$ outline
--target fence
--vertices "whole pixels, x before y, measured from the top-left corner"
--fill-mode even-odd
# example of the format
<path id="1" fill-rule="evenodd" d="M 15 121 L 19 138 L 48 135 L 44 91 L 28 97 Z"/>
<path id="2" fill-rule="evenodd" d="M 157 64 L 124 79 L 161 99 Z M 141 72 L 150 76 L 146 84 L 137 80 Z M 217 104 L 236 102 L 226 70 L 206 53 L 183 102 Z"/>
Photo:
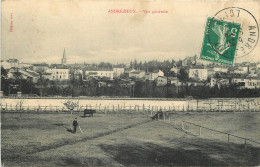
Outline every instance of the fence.
<path id="1" fill-rule="evenodd" d="M 79 112 L 85 111 L 83 110 L 86 109 L 92 109 L 96 110 L 97 113 L 112 113 L 122 113 L 128 111 L 132 112 L 133 113 L 137 113 L 135 112 L 142 113 L 148 115 L 152 115 L 156 113 L 158 111 L 166 111 L 171 112 L 180 111 L 184 111 L 183 108 L 179 107 L 171 106 L 163 106 L 165 107 L 146 105 L 119 105 L 96 105 L 87 104 L 85 105 L 79 105 L 78 107 L 74 108 L 74 111 Z M 11 105 L 6 104 L 5 105 L 1 105 L 1 111 L 4 112 L 25 112 L 29 111 L 38 112 L 65 112 L 70 110 L 67 107 L 63 106 L 42 106 L 40 105 L 36 106 L 32 106 L 20 104 L 15 105 L 9 104 Z"/>
<path id="2" fill-rule="evenodd" d="M 178 105 L 164 105 L 160 106 L 156 105 L 148 105 L 144 104 L 140 105 L 129 105 L 121 104 L 113 105 L 91 104 L 88 104 L 84 105 L 80 105 L 73 110 L 76 111 L 82 111 L 85 109 L 93 109 L 97 111 L 98 112 L 122 112 L 126 111 L 139 112 L 147 113 L 145 114 L 150 115 L 158 111 L 179 112 L 191 112 L 195 111 L 200 112 L 256 112 L 259 110 L 249 110 L 246 109 L 242 110 L 211 110 L 203 109 L 191 110 L 188 105 L 188 109 L 185 105 L 186 104 Z M 22 101 L 20 102 L 15 103 L 17 104 L 1 104 L 1 110 L 4 111 L 57 111 L 55 112 L 64 111 L 68 111 L 68 109 L 63 105 L 56 106 L 52 105 L 44 106 L 46 105 L 27 105 L 22 103 Z"/>
<path id="3" fill-rule="evenodd" d="M 225 135 L 228 143 L 232 142 L 231 141 L 231 137 L 240 139 L 244 141 L 244 149 L 246 149 L 249 141 L 250 142 L 256 144 L 259 146 L 260 144 L 260 142 L 258 142 L 254 140 L 247 138 L 239 136 L 229 133 L 224 132 L 217 130 L 216 130 L 209 128 L 193 123 L 187 121 L 179 120 L 178 121 L 181 124 L 177 124 L 177 122 L 176 118 L 174 116 L 173 118 L 166 116 L 165 112 L 162 119 L 164 123 L 172 125 L 176 128 L 178 128 L 178 126 L 181 126 L 180 129 L 193 135 L 201 137 L 204 137 L 202 128 L 203 129 L 207 129 L 205 130 L 211 131 L 212 135 L 211 135 L 214 139 L 218 139 L 213 135 L 213 132 Z M 195 130 L 191 128 L 189 129 L 188 130 L 187 125 L 191 125 L 197 127 L 198 127 L 197 134 L 194 134 Z M 159 117 L 158 118 L 159 120 Z"/>
<path id="4" fill-rule="evenodd" d="M 228 133 L 222 131 L 216 130 L 209 128 L 193 123 L 186 121 L 182 121 L 182 125 L 181 126 L 182 130 L 186 130 L 185 125 L 186 124 L 187 126 L 187 124 L 191 126 L 191 125 L 199 128 L 198 132 L 199 132 L 198 136 L 202 137 L 202 129 L 203 129 L 207 130 L 211 132 L 211 134 L 216 133 L 214 132 L 221 134 L 226 135 L 226 138 L 228 143 L 231 142 L 231 137 L 238 138 L 238 139 L 242 139 L 244 142 L 244 147 L 246 150 L 247 142 L 251 142 L 257 144 L 259 144 L 260 146 L 260 142 L 257 142 L 251 139 L 235 135 Z M 190 133 L 192 133 L 192 128 L 190 128 Z"/>
<path id="5" fill-rule="evenodd" d="M 143 105 L 145 105 L 145 109 L 149 110 L 149 105 L 151 111 L 153 106 L 155 112 L 156 108 L 166 110 L 185 111 L 190 112 L 194 111 L 201 112 L 260 112 L 260 98 L 252 98 L 216 99 L 155 99 L 151 99 L 139 98 L 141 99 L 115 98 L 105 99 L 99 98 L 86 99 L 80 98 L 77 99 L 63 98 L 59 98 L 53 99 L 49 98 L 37 99 L 31 99 L 33 98 L 28 99 L 22 98 L 20 99 L 2 98 L 2 105 L 12 105 L 14 106 L 20 103 L 26 106 L 32 106 L 32 104 L 36 105 L 45 106 L 51 106 L 64 107 L 63 103 L 66 101 L 73 101 L 77 102 L 81 106 L 92 108 L 98 109 L 99 107 L 95 108 L 95 105 L 99 106 L 99 104 L 101 108 L 110 108 L 109 110 L 113 110 L 112 108 L 118 108 L 118 104 L 122 110 L 135 110 L 132 108 L 136 108 L 136 110 L 142 110 Z"/>

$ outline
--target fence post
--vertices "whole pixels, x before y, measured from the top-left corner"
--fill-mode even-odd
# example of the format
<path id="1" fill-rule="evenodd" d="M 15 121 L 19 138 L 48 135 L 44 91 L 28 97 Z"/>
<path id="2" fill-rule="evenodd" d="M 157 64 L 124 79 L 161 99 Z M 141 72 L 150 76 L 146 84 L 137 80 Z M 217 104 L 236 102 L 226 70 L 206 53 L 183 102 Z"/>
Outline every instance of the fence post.
<path id="1" fill-rule="evenodd" d="M 199 136 L 201 136 L 201 125 L 199 128 Z"/>
<path id="2" fill-rule="evenodd" d="M 245 141 L 244 149 L 248 148 L 247 147 L 246 138 Z"/>

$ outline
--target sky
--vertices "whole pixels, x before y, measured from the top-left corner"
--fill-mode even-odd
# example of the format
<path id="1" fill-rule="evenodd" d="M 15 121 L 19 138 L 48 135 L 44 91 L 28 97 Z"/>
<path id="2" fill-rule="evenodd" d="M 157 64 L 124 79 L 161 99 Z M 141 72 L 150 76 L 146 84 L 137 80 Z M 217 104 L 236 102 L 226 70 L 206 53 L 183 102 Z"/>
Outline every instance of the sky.
<path id="1" fill-rule="evenodd" d="M 18 58 L 20 62 L 35 63 L 45 62 L 48 63 L 60 63 L 65 48 L 66 51 L 67 63 L 97 63 L 101 62 L 120 63 L 128 63 L 134 60 L 143 61 L 156 60 L 176 60 L 183 59 L 187 56 L 199 55 L 201 50 L 206 22 L 207 18 L 213 16 L 220 10 L 226 7 L 237 6 L 247 9 L 254 15 L 258 22 L 260 22 L 260 1 L 181 1 L 143 0 L 139 1 L 99 0 L 100 1 L 84 0 L 3 0 L 2 5 L 2 46 L 1 59 Z M 260 61 L 260 49 L 259 42 L 255 49 L 248 55 L 242 58 L 237 58 L 236 62 L 247 61 Z M 138 13 L 109 13 L 108 10 L 121 9 L 136 10 Z M 169 12 L 152 14 L 153 11 L 160 11 Z M 11 21 L 13 27 L 10 33 Z M 144 13 L 144 10 L 151 12 L 152 13 Z"/>

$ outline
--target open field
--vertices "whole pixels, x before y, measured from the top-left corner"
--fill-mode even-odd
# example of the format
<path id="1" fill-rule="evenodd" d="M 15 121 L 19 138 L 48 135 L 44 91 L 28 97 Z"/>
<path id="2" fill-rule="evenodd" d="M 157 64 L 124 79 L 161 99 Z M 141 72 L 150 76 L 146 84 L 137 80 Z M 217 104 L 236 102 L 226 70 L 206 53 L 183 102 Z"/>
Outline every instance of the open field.
<path id="1" fill-rule="evenodd" d="M 260 165 L 260 149 L 259 145 L 248 143 L 247 148 L 244 150 L 244 143 L 237 141 L 228 143 L 223 137 L 215 138 L 210 135 L 205 131 L 202 132 L 202 136 L 192 135 L 197 133 L 195 127 L 191 134 L 181 130 L 181 121 L 183 120 L 195 123 L 215 129 L 260 141 L 259 133 L 260 129 L 260 113 L 176 113 L 170 115 L 171 119 L 175 118 L 177 126 L 173 126 L 172 122 L 162 121 L 151 121 L 150 118 L 142 114 L 95 114 L 93 118 L 89 117 L 84 118 L 77 114 L 72 115 L 65 113 L 39 113 L 35 114 L 29 113 L 2 113 L 1 117 L 2 125 L 2 162 L 6 166 L 114 166 L 183 166 L 187 165 L 214 166 L 218 165 L 229 166 L 253 166 Z M 78 129 L 77 134 L 72 134 L 66 130 L 71 127 L 71 121 L 76 116 L 83 131 L 82 135 Z M 186 125 L 187 132 L 192 128 Z"/>

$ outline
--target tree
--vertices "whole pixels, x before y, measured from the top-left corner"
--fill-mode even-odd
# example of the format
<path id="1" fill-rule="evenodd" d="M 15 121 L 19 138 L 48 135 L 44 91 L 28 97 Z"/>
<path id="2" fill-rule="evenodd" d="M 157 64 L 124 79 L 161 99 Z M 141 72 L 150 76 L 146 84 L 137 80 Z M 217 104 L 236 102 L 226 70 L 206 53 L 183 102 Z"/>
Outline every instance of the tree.
<path id="1" fill-rule="evenodd" d="M 6 91 L 10 89 L 10 88 L 9 85 L 10 87 L 10 83 L 11 81 L 7 78 L 7 74 L 8 74 L 6 70 L 5 70 L 3 66 L 1 66 L 1 90 L 3 91 L 4 95 L 8 95 L 8 91 Z"/>
<path id="2" fill-rule="evenodd" d="M 70 111 L 71 113 L 72 114 L 75 108 L 79 106 L 79 101 L 67 100 L 63 103 Z"/>
<path id="3" fill-rule="evenodd" d="M 48 79 L 46 79 L 42 77 L 42 73 L 40 73 L 40 77 L 37 81 L 36 85 L 37 85 L 40 91 L 40 96 L 44 95 L 43 94 L 43 89 L 44 91 L 47 86 L 48 84 Z"/>
<path id="4" fill-rule="evenodd" d="M 1 66 L 1 79 L 6 79 L 7 78 L 7 74 L 8 74 L 6 70 L 5 70 L 3 66 Z"/>
<path id="5" fill-rule="evenodd" d="M 21 100 L 17 102 L 16 107 L 18 110 L 18 107 L 20 111 L 22 111 L 24 100 Z"/>
<path id="6" fill-rule="evenodd" d="M 181 82 L 186 82 L 188 79 L 188 74 L 184 68 L 181 68 L 179 73 L 178 78 Z"/>
<path id="7" fill-rule="evenodd" d="M 18 69 L 17 67 L 15 72 L 13 72 L 14 77 L 16 82 L 19 83 L 19 90 L 21 93 L 22 89 L 21 91 L 22 85 L 22 73 L 18 71 L 20 70 Z"/>

